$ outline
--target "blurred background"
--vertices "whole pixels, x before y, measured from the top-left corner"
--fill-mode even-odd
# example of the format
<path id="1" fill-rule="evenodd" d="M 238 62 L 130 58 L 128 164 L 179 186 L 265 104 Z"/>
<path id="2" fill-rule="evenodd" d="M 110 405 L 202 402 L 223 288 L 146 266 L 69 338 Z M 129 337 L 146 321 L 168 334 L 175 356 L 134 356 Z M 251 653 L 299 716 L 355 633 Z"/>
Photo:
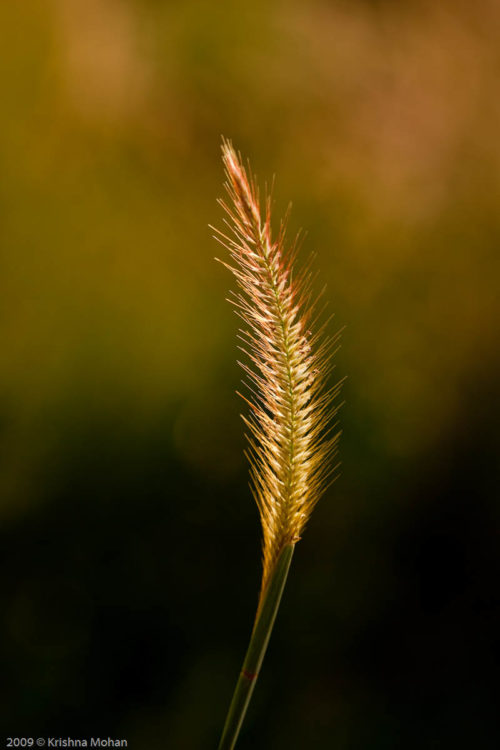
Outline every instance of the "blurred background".
<path id="1" fill-rule="evenodd" d="M 340 477 L 321 501 L 299 546 L 266 661 L 238 747 L 346 749 L 497 748 L 500 742 L 497 713 L 500 555 L 498 485 L 500 158 L 500 5 L 496 2 L 289 1 L 33 0 L 0 4 L 0 232 L 1 242 L 0 493 L 2 733 L 6 736 L 113 736 L 127 738 L 130 748 L 215 748 L 253 622 L 260 577 L 260 527 L 247 482 L 236 345 L 237 319 L 225 299 L 234 282 L 213 257 L 221 253 L 207 225 L 223 222 L 216 198 L 222 194 L 221 133 L 233 139 L 263 183 L 276 175 L 276 217 L 293 201 L 291 232 L 307 229 L 305 249 L 317 252 L 318 288 L 326 283 L 331 335 L 345 326 L 334 377 L 344 378 Z"/>

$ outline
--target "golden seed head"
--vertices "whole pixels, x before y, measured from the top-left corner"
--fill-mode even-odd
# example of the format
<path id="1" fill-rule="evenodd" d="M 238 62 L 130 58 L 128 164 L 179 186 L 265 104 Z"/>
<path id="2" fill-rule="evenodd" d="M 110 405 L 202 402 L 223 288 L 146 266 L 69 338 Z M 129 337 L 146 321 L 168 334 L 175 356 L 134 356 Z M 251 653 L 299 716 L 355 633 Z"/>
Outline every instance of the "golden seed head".
<path id="1" fill-rule="evenodd" d="M 335 409 L 333 405 L 339 386 L 326 390 L 325 383 L 328 375 L 332 344 L 323 334 L 322 328 L 312 334 L 314 305 L 311 301 L 311 274 L 308 266 L 298 273 L 295 268 L 297 243 L 285 248 L 285 222 L 281 223 L 279 232 L 274 239 L 271 230 L 271 200 L 267 195 L 263 216 L 255 183 L 229 141 L 223 139 L 222 152 L 227 181 L 225 186 L 230 202 L 219 201 L 228 215 L 229 236 L 216 229 L 216 237 L 229 251 L 234 265 L 224 263 L 235 275 L 240 291 L 233 296 L 233 303 L 245 326 L 241 333 L 249 363 L 242 363 L 251 390 L 249 415 L 243 417 L 248 433 L 251 485 L 260 513 L 263 530 L 263 592 L 283 545 L 298 541 L 313 508 L 335 468 L 332 464 L 339 434 L 331 435 L 331 424 Z"/>

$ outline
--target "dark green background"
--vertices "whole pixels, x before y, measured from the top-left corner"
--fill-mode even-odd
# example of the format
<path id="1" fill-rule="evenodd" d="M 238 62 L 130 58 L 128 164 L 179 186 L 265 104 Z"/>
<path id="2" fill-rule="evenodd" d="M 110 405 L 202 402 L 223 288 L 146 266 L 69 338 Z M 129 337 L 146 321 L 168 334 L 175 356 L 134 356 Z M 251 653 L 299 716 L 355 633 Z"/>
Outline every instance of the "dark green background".
<path id="1" fill-rule="evenodd" d="M 390 2 L 161 2 L 157 0 L 40 0 L 0 6 L 0 230 L 1 256 L 0 337 L 1 708 L 3 735 L 118 736 L 135 748 L 215 748 L 252 624 L 260 579 L 258 514 L 248 490 L 236 349 L 237 320 L 225 300 L 233 281 L 212 257 L 222 252 L 211 238 L 208 223 L 221 225 L 220 134 L 231 137 L 264 182 L 276 175 L 276 216 L 293 200 L 292 230 L 307 229 L 304 251 L 317 252 L 318 283 L 335 314 L 328 333 L 345 327 L 334 375 L 347 378 L 343 391 L 341 476 L 321 501 L 297 549 L 273 638 L 238 747 L 346 749 L 498 748 L 499 529 L 498 474 L 500 162 L 499 7 L 495 2 L 394 3 Z"/>

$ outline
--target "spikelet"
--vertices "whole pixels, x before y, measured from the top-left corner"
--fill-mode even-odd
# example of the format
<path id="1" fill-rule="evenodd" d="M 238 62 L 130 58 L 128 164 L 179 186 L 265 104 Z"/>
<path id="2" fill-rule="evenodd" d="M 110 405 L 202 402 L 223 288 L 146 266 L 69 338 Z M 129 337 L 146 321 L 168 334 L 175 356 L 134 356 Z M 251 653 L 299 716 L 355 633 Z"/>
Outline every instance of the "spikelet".
<path id="1" fill-rule="evenodd" d="M 227 181 L 225 186 L 230 202 L 219 201 L 229 217 L 224 221 L 231 231 L 229 236 L 215 229 L 217 238 L 230 252 L 234 265 L 223 262 L 235 276 L 240 290 L 231 300 L 245 325 L 239 334 L 249 363 L 240 363 L 248 378 L 250 414 L 242 417 L 248 429 L 251 487 L 260 512 L 263 530 L 263 571 L 261 601 L 274 566 L 284 546 L 298 541 L 312 510 L 335 468 L 332 463 L 339 434 L 332 434 L 333 403 L 339 389 L 339 385 L 327 390 L 326 384 L 333 341 L 324 337 L 322 328 L 312 334 L 314 304 L 311 304 L 311 274 L 308 265 L 297 275 L 294 266 L 297 248 L 296 242 L 289 248 L 285 247 L 285 221 L 274 239 L 271 227 L 271 198 L 266 195 L 264 216 L 261 212 L 258 190 L 254 179 L 229 141 L 223 140 L 222 153 Z"/>

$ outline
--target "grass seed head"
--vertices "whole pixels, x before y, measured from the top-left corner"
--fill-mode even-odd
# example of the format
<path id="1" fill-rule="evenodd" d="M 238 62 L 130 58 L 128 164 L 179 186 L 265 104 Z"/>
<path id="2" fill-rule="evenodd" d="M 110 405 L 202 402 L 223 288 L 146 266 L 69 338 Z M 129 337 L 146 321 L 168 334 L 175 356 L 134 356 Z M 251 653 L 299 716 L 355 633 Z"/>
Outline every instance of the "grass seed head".
<path id="1" fill-rule="evenodd" d="M 287 246 L 285 239 L 286 220 L 281 222 L 276 236 L 272 234 L 270 196 L 266 195 L 262 211 L 256 182 L 229 141 L 223 139 L 222 150 L 228 200 L 219 201 L 226 213 L 227 233 L 216 230 L 216 238 L 229 250 L 231 262 L 222 261 L 235 275 L 239 289 L 231 298 L 244 325 L 240 333 L 247 361 L 240 363 L 247 376 L 249 414 L 243 417 L 248 433 L 251 487 L 260 512 L 263 530 L 263 575 L 261 597 L 283 546 L 299 540 L 312 510 L 325 488 L 335 468 L 333 463 L 339 434 L 333 432 L 334 403 L 340 386 L 327 389 L 326 384 L 330 370 L 331 351 L 336 339 L 328 340 L 322 327 L 315 331 L 315 306 L 311 301 L 312 276 L 309 265 L 296 269 L 297 242 Z"/>

